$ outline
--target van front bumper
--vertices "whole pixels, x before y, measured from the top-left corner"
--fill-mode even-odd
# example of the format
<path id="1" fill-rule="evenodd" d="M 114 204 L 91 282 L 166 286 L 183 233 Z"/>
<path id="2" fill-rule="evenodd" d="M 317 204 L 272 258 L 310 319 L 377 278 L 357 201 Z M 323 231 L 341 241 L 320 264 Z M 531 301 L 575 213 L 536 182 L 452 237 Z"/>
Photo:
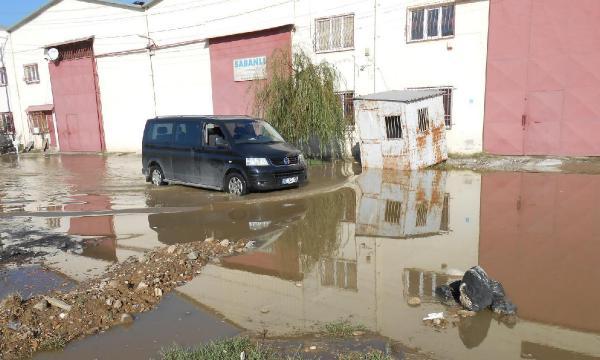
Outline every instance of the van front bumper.
<path id="1" fill-rule="evenodd" d="M 248 185 L 250 189 L 257 191 L 263 191 L 296 187 L 303 184 L 307 181 L 307 172 L 305 167 L 299 167 L 298 168 L 292 167 L 284 169 L 276 168 L 271 167 L 267 169 L 257 169 L 257 167 L 253 167 L 247 171 Z M 299 178 L 296 183 L 288 184 L 283 183 L 284 179 L 294 178 L 295 177 Z"/>

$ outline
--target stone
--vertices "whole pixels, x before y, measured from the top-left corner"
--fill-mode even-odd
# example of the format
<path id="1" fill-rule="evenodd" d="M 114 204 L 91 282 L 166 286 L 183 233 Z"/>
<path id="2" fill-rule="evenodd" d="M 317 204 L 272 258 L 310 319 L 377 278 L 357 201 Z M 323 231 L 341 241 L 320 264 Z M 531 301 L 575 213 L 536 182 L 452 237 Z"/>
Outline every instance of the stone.
<path id="1" fill-rule="evenodd" d="M 254 241 L 250 241 L 244 246 L 248 249 L 251 249 L 256 247 L 256 242 Z"/>
<path id="2" fill-rule="evenodd" d="M 504 299 L 506 295 L 503 287 L 501 283 L 498 281 L 491 279 L 490 280 L 490 287 L 492 291 L 493 300 L 497 300 Z"/>
<path id="3" fill-rule="evenodd" d="M 207 237 L 204 241 L 208 243 L 212 243 L 214 240 L 214 238 L 210 237 L 208 239 Z"/>
<path id="4" fill-rule="evenodd" d="M 112 306 L 114 302 L 115 301 L 111 298 L 107 298 L 105 303 L 107 306 L 111 306 L 112 308 Z"/>
<path id="5" fill-rule="evenodd" d="M 172 254 L 174 253 L 176 249 L 176 245 L 172 245 L 167 248 L 167 252 L 168 254 Z"/>
<path id="6" fill-rule="evenodd" d="M 127 313 L 122 313 L 120 317 L 120 322 L 124 324 L 132 323 L 134 319 L 133 316 Z"/>
<path id="7" fill-rule="evenodd" d="M 353 331 L 352 335 L 355 336 L 361 336 L 365 335 L 365 332 L 363 331 L 356 330 L 358 331 Z"/>
<path id="8" fill-rule="evenodd" d="M 466 271 L 459 288 L 460 294 L 460 302 L 466 309 L 477 312 L 487 308 L 492 304 L 493 298 L 492 290 L 490 284 L 490 280 L 484 270 L 480 266 L 476 266 Z"/>
<path id="9" fill-rule="evenodd" d="M 309 349 L 312 350 L 316 350 L 317 348 L 317 347 L 313 345 L 312 347 L 311 345 Z"/>
<path id="10" fill-rule="evenodd" d="M 154 295 L 157 297 L 161 297 L 163 296 L 163 292 L 162 289 L 158 288 L 155 288 L 154 291 Z"/>
<path id="11" fill-rule="evenodd" d="M 411 306 L 419 306 L 421 303 L 421 299 L 418 297 L 412 297 L 408 299 L 407 303 Z"/>
<path id="12" fill-rule="evenodd" d="M 230 241 L 227 239 L 223 240 L 219 243 L 219 244 L 224 247 L 228 247 L 230 245 Z"/>
<path id="13" fill-rule="evenodd" d="M 115 309 L 119 309 L 123 306 L 123 302 L 120 300 L 116 300 L 113 304 L 112 308 L 113 307 Z"/>
<path id="14" fill-rule="evenodd" d="M 34 309 L 38 311 L 42 311 L 46 310 L 49 306 L 49 304 L 47 300 L 44 299 L 42 300 L 33 306 Z"/>
<path id="15" fill-rule="evenodd" d="M 260 311 L 261 313 L 266 314 L 270 312 L 271 311 L 267 308 L 262 308 Z"/>
<path id="16" fill-rule="evenodd" d="M 14 331 L 18 331 L 21 326 L 21 323 L 17 321 L 10 320 L 7 325 L 9 329 Z"/>
<path id="17" fill-rule="evenodd" d="M 52 306 L 57 307 L 68 312 L 71 311 L 72 307 L 72 306 L 68 304 L 61 300 L 47 296 L 43 298 Z"/>
<path id="18" fill-rule="evenodd" d="M 146 288 L 148 288 L 148 283 L 147 285 L 144 281 L 140 282 L 136 288 L 136 292 L 138 290 L 142 290 Z"/>
<path id="19" fill-rule="evenodd" d="M 187 258 L 190 260 L 197 260 L 198 258 L 198 253 L 194 251 L 191 252 L 187 254 Z"/>
<path id="20" fill-rule="evenodd" d="M 65 313 L 60 313 L 59 316 L 60 319 L 65 320 L 63 319 L 67 318 L 67 314 Z"/>

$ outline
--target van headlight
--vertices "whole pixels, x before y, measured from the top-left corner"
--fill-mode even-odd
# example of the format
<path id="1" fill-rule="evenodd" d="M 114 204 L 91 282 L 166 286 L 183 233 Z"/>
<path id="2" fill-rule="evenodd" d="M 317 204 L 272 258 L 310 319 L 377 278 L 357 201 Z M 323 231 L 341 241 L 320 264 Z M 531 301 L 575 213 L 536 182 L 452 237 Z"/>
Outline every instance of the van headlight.
<path id="1" fill-rule="evenodd" d="M 268 166 L 269 164 L 266 158 L 246 158 L 246 166 Z"/>

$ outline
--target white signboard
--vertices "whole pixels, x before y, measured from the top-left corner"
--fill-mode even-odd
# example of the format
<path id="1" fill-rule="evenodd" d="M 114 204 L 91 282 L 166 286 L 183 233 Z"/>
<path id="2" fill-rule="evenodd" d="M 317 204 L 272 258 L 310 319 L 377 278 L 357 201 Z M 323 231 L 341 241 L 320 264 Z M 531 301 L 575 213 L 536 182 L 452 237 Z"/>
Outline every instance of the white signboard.
<path id="1" fill-rule="evenodd" d="M 266 56 L 261 56 L 259 57 L 236 59 L 233 60 L 234 81 L 245 81 L 261 79 L 266 79 L 266 63 L 267 61 Z"/>

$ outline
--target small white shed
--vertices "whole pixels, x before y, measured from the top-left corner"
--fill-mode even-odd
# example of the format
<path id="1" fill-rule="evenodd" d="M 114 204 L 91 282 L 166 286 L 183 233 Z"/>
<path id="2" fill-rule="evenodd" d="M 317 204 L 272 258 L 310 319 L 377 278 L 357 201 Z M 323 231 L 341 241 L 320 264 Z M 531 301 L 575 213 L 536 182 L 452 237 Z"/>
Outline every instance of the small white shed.
<path id="1" fill-rule="evenodd" d="M 366 168 L 380 168 L 401 170 L 420 169 L 447 160 L 446 130 L 444 116 L 443 96 L 438 90 L 394 90 L 356 97 L 354 101 L 356 123 L 358 127 L 360 140 L 360 153 L 362 166 Z"/>

